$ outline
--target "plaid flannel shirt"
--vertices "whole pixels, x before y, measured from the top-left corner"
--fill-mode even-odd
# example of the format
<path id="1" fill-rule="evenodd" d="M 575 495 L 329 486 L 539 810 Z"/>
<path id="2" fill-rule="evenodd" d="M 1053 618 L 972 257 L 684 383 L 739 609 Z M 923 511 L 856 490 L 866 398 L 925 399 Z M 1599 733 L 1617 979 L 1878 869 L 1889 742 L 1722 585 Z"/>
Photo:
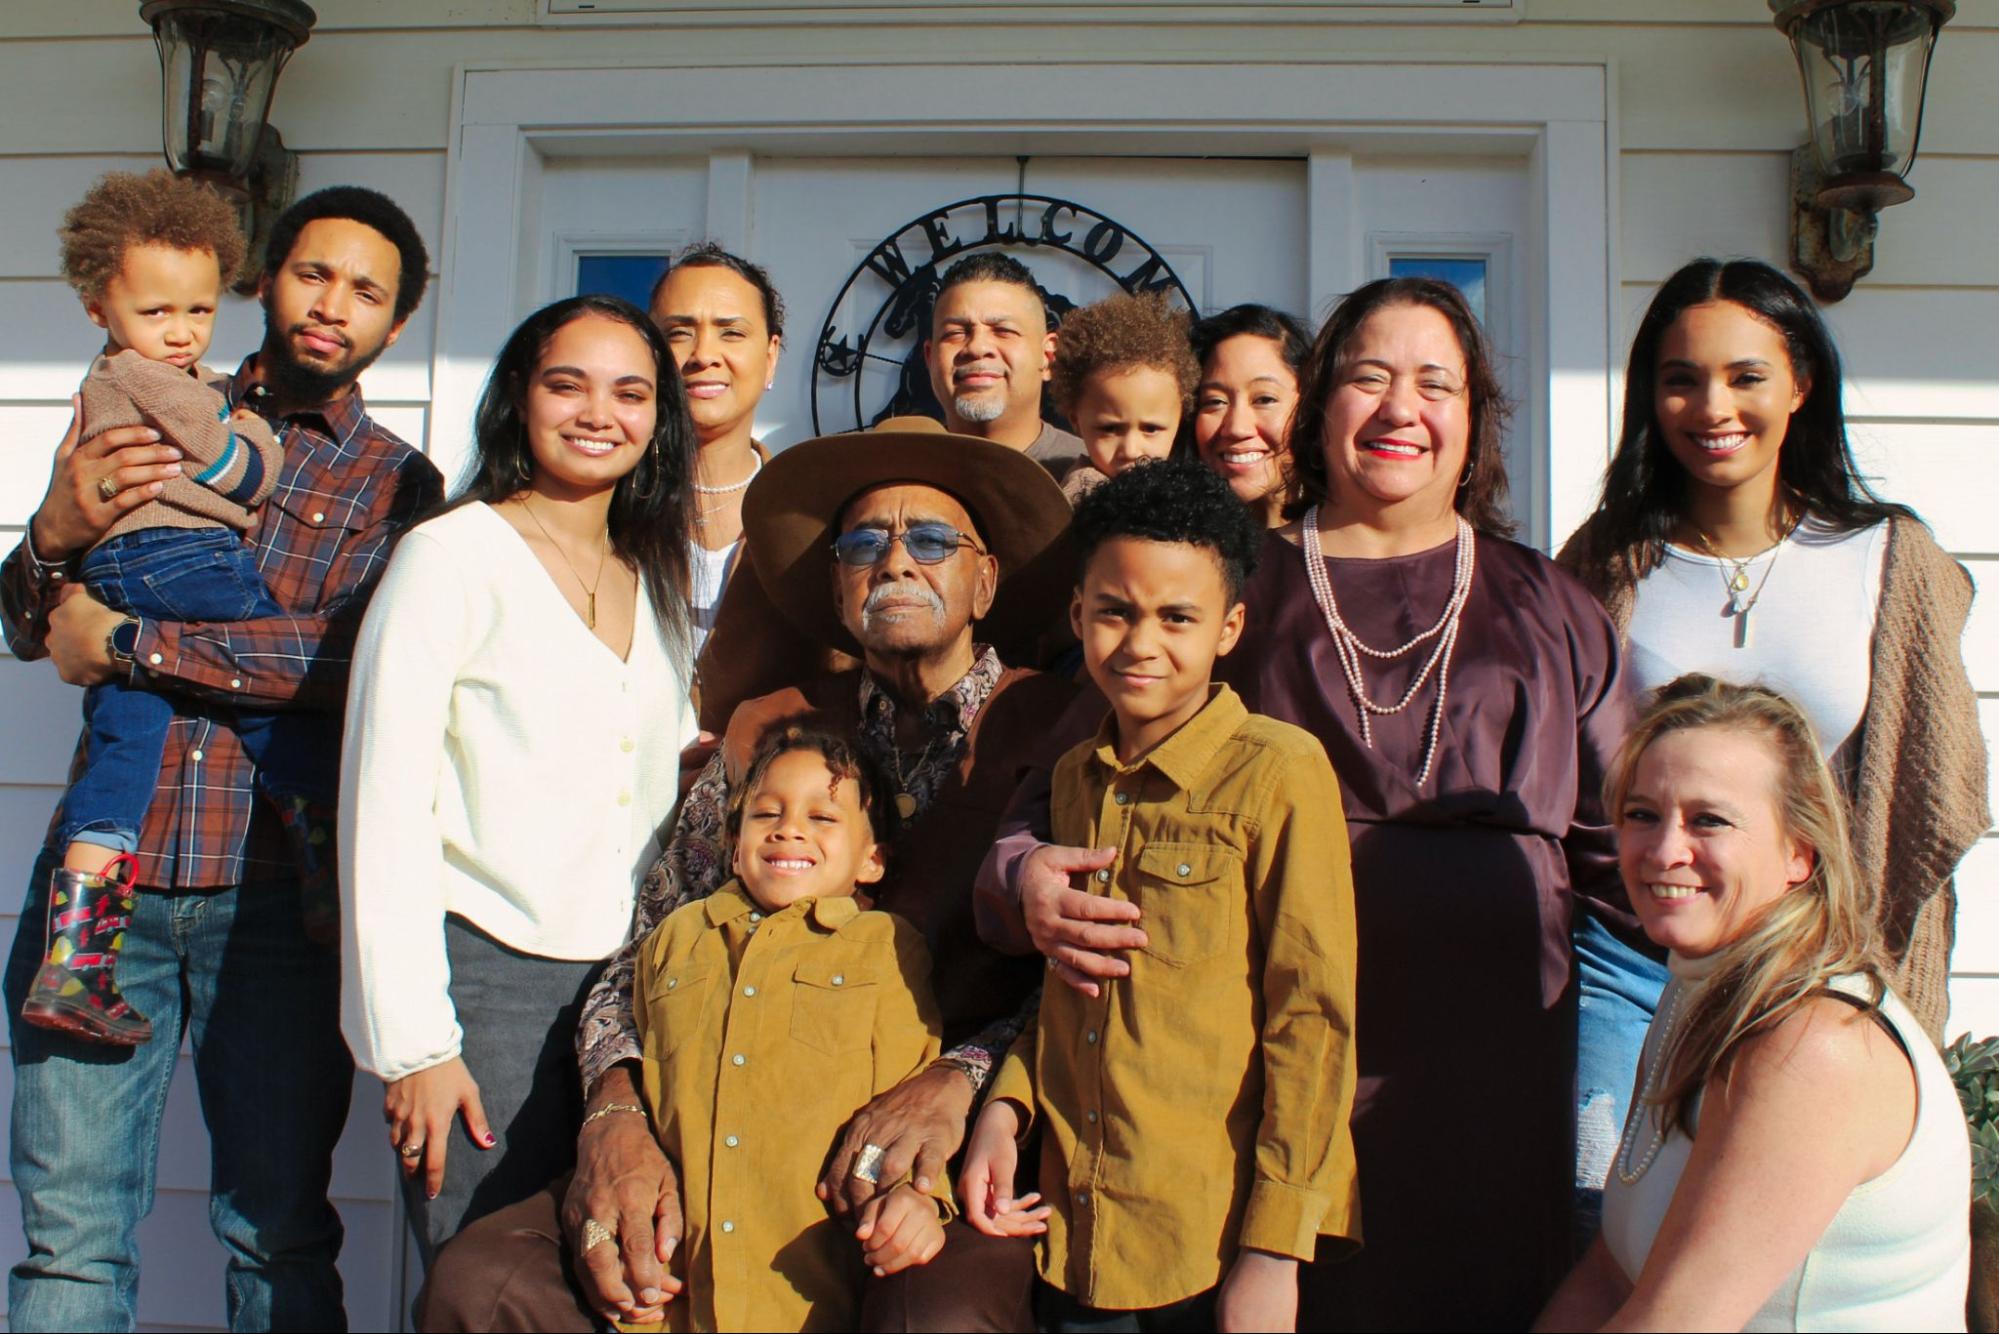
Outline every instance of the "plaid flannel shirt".
<path id="1" fill-rule="evenodd" d="M 143 883 L 156 888 L 205 889 L 295 874 L 274 810 L 255 795 L 253 768 L 231 724 L 235 708 L 308 709 L 338 716 L 343 707 L 353 645 L 372 587 L 383 571 L 394 538 L 442 497 L 442 478 L 432 463 L 368 416 L 359 389 L 333 402 L 270 419 L 285 453 L 284 470 L 248 538 L 271 595 L 290 615 L 232 622 L 142 622 L 130 681 L 166 694 L 175 704 L 157 785 L 139 836 Z M 23 661 L 45 657 L 48 616 L 66 583 L 76 578 L 79 558 L 57 566 L 38 559 L 26 534 L 0 567 L 0 620 L 10 649 Z M 253 383 L 250 357 L 229 381 L 228 399 L 267 415 L 265 390 Z M 80 740 L 71 778 L 80 772 L 84 749 Z M 50 838 L 61 819 L 60 807 L 50 825 Z"/>

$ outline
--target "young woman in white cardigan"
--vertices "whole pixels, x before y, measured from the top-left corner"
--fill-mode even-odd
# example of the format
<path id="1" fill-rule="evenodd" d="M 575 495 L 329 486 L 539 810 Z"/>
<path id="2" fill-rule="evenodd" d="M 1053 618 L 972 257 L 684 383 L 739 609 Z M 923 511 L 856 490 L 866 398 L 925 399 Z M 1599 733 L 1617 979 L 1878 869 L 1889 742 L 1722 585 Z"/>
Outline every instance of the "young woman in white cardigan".
<path id="1" fill-rule="evenodd" d="M 603 959 L 623 943 L 640 877 L 657 855 L 656 831 L 674 803 L 679 752 L 695 733 L 689 701 L 688 543 L 693 437 L 680 376 L 665 342 L 636 306 L 591 295 L 558 302 L 533 315 L 506 341 L 478 409 L 472 477 L 454 504 L 403 538 L 369 609 L 353 664 L 342 787 L 343 1029 L 358 1064 L 388 1083 L 384 1109 L 424 1260 L 470 1220 L 528 1196 L 569 1167 L 581 1104 L 571 1046 L 576 1012 Z"/>

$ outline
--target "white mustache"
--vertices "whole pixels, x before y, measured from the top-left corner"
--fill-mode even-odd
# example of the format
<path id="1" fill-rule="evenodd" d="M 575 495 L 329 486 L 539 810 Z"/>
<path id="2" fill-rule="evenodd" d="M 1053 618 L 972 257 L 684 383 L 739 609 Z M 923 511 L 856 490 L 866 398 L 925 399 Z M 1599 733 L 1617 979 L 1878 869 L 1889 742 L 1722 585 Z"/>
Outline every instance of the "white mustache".
<path id="1" fill-rule="evenodd" d="M 913 599 L 922 602 L 927 610 L 940 619 L 945 615 L 946 609 L 941 597 L 933 590 L 919 583 L 911 584 L 883 584 L 870 591 L 862 607 L 862 616 L 864 627 L 870 617 L 877 612 L 881 603 L 892 599 L 901 600 Z"/>

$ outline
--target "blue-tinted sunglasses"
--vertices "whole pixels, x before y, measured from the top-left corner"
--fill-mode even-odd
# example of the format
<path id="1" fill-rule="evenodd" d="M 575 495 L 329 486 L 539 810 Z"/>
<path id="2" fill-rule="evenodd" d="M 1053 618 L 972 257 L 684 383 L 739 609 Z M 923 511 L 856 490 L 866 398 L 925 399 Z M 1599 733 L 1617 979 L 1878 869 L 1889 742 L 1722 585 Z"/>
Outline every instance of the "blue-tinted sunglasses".
<path id="1" fill-rule="evenodd" d="M 860 528 L 841 534 L 832 544 L 832 550 L 839 563 L 856 568 L 870 567 L 884 559 L 897 541 L 901 541 L 910 558 L 921 564 L 934 565 L 946 560 L 962 547 L 969 547 L 980 554 L 985 554 L 973 539 L 942 523 L 927 522 L 914 524 L 898 535 L 879 528 Z"/>

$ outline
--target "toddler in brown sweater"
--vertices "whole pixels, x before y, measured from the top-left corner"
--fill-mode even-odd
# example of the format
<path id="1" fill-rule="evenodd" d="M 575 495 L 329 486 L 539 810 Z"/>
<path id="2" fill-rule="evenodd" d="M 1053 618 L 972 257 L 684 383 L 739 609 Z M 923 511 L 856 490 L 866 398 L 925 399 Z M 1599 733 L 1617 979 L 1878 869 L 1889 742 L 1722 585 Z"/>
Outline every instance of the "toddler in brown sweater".
<path id="1" fill-rule="evenodd" d="M 53 835 L 64 847 L 51 895 L 48 953 L 22 1010 L 26 1021 L 102 1043 L 134 1045 L 150 1037 L 150 1024 L 122 998 L 114 978 L 117 954 L 132 910 L 139 831 L 157 782 L 173 705 L 152 690 L 130 655 L 144 616 L 173 621 L 235 621 L 280 614 L 242 538 L 279 482 L 283 448 L 264 419 L 228 404 L 227 379 L 202 367 L 223 287 L 243 262 L 245 246 L 233 207 L 205 186 L 159 171 L 107 174 L 66 215 L 61 229 L 64 274 L 107 339 L 81 387 L 81 437 L 124 426 L 149 425 L 182 454 L 181 473 L 116 521 L 71 571 L 99 602 L 128 614 L 106 646 L 126 675 L 87 691 L 85 759 L 66 793 Z M 333 748 L 312 732 L 315 722 L 244 710 L 231 718 L 300 852 L 305 879 L 331 881 L 330 848 L 324 835 L 333 789 Z M 107 501 L 115 497 L 115 482 L 100 483 Z"/>
<path id="2" fill-rule="evenodd" d="M 1071 503 L 1140 460 L 1167 458 L 1176 452 L 1181 426 L 1187 419 L 1200 369 L 1191 349 L 1189 316 L 1170 308 L 1159 294 L 1132 295 L 1120 292 L 1069 314 L 1063 321 L 1050 375 L 1054 399 L 1088 450 L 1088 464 L 1071 470 L 1062 485 Z"/>

